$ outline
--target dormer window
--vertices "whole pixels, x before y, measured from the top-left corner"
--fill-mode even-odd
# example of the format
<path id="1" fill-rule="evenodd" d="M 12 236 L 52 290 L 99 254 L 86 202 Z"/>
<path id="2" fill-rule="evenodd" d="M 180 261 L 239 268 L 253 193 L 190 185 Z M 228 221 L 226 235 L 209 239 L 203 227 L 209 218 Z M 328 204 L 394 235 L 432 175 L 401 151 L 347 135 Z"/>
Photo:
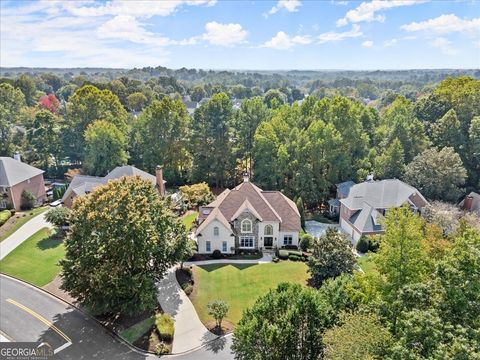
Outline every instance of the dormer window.
<path id="1" fill-rule="evenodd" d="M 214 227 L 213 231 L 214 235 L 215 236 L 219 236 L 219 228 L 218 227 Z"/>
<path id="2" fill-rule="evenodd" d="M 244 233 L 252 233 L 252 221 L 249 219 L 243 219 L 241 223 L 241 232 Z"/>

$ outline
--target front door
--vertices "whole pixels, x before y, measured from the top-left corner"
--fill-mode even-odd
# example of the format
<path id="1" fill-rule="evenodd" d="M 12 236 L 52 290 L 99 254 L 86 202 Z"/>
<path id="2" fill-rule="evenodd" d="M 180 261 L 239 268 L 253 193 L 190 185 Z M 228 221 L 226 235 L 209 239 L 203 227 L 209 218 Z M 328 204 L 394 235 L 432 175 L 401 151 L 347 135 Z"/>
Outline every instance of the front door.
<path id="1" fill-rule="evenodd" d="M 273 237 L 264 237 L 264 247 L 272 247 L 273 245 Z"/>

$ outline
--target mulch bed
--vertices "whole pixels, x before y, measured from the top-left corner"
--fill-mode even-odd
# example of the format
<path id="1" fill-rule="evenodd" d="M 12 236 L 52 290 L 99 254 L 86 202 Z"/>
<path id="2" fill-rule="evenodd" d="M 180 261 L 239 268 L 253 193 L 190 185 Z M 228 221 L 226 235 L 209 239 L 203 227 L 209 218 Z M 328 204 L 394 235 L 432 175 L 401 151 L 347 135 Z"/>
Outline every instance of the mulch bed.
<path id="1" fill-rule="evenodd" d="M 216 322 L 214 320 L 207 322 L 205 325 L 209 331 L 218 336 L 233 332 L 235 328 L 235 326 L 230 322 L 226 320 L 222 320 L 222 326 L 221 330 L 216 326 Z"/>

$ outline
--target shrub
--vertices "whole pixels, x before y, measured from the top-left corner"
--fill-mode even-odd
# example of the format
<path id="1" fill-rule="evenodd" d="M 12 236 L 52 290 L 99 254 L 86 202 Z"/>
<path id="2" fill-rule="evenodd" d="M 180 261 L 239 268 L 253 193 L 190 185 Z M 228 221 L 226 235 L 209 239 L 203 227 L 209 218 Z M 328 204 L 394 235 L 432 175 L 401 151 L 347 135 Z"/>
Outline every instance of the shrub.
<path id="1" fill-rule="evenodd" d="M 289 255 L 288 258 L 289 260 L 294 261 L 302 261 L 303 259 L 303 257 L 296 255 Z"/>
<path id="2" fill-rule="evenodd" d="M 12 215 L 12 212 L 9 210 L 4 210 L 0 212 L 0 226 L 4 224 Z"/>
<path id="3" fill-rule="evenodd" d="M 217 249 L 213 251 L 212 256 L 215 259 L 221 259 L 222 257 L 222 252 L 221 254 L 220 250 Z"/>
<path id="4" fill-rule="evenodd" d="M 169 342 L 173 340 L 174 332 L 174 322 L 172 318 L 169 314 L 164 313 L 162 314 L 157 314 L 156 316 L 155 323 L 158 334 L 161 340 Z"/>
<path id="5" fill-rule="evenodd" d="M 303 234 L 301 237 L 299 244 L 300 249 L 306 252 L 311 245 L 313 241 L 313 236 L 309 234 Z"/>
<path id="6" fill-rule="evenodd" d="M 16 210 L 14 209 L 10 209 L 11 215 L 14 216 L 16 212 Z"/>
<path id="7" fill-rule="evenodd" d="M 300 251 L 290 250 L 288 252 L 289 255 L 296 255 L 294 256 L 302 257 L 303 255 L 304 254 Z"/>
<path id="8" fill-rule="evenodd" d="M 382 235 L 372 235 L 368 237 L 369 245 L 369 246 L 368 250 L 372 252 L 377 252 L 378 248 L 379 249 L 382 237 Z"/>
<path id="9" fill-rule="evenodd" d="M 369 247 L 369 243 L 368 239 L 364 236 L 361 236 L 356 245 L 356 249 L 360 252 L 362 253 L 366 253 L 368 251 Z"/>
<path id="10" fill-rule="evenodd" d="M 281 259 L 287 259 L 289 256 L 289 252 L 286 250 L 279 250 L 278 258 L 279 257 Z"/>
<path id="11" fill-rule="evenodd" d="M 285 249 L 290 250 L 298 250 L 298 246 L 296 245 L 286 245 L 282 247 Z"/>
<path id="12" fill-rule="evenodd" d="M 278 263 L 279 262 L 279 258 L 275 256 L 272 258 L 272 260 L 274 263 Z"/>
<path id="13" fill-rule="evenodd" d="M 21 209 L 25 210 L 29 210 L 33 208 L 35 204 L 36 200 L 35 196 L 29 191 L 25 190 L 21 193 Z"/>
<path id="14" fill-rule="evenodd" d="M 189 296 L 193 291 L 193 286 L 191 284 L 187 283 L 186 283 L 182 285 L 182 287 L 186 295 Z"/>
<path id="15" fill-rule="evenodd" d="M 168 354 L 170 353 L 170 349 L 169 349 L 168 345 L 164 344 L 165 343 L 161 343 L 157 345 L 155 349 L 155 354 L 158 355 Z"/>

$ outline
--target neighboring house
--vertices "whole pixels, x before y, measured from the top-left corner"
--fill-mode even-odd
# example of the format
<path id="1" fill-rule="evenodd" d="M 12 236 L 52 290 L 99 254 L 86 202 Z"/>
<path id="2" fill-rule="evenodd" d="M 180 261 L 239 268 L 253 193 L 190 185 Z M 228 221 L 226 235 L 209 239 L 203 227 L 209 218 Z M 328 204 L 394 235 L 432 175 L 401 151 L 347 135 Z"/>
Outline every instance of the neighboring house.
<path id="1" fill-rule="evenodd" d="M 479 214 L 480 216 L 480 194 L 473 192 L 472 192 L 466 196 L 459 204 L 459 207 L 463 210 L 471 212 L 475 212 Z"/>
<path id="2" fill-rule="evenodd" d="M 249 250 L 279 247 L 290 245 L 298 245 L 299 233 L 301 229 L 300 215 L 294 202 L 278 191 L 264 191 L 249 181 L 246 176 L 243 183 L 231 190 L 227 189 L 218 196 L 213 202 L 206 206 L 200 207 L 198 220 L 199 224 L 196 233 L 199 253 L 211 253 L 215 250 L 219 250 L 223 253 L 233 253 L 237 250 Z"/>
<path id="3" fill-rule="evenodd" d="M 4 157 L 0 157 L 0 209 L 11 207 L 17 210 L 21 210 L 21 195 L 23 191 L 28 191 L 32 193 L 36 199 L 37 204 L 42 204 L 46 199 L 46 193 L 43 175 L 44 171 L 24 163 L 20 161 L 20 156 L 16 154 L 16 158 Z"/>
<path id="4" fill-rule="evenodd" d="M 330 215 L 338 215 L 340 212 L 340 200 L 347 197 L 349 193 L 351 187 L 356 184 L 356 183 L 350 180 L 340 183 L 336 184 L 336 198 L 332 199 L 331 198 L 328 202 Z"/>
<path id="5" fill-rule="evenodd" d="M 139 176 L 145 180 L 150 181 L 158 190 L 161 195 L 165 195 L 165 180 L 163 180 L 163 169 L 158 165 L 156 171 L 156 177 L 131 165 L 116 167 L 116 168 L 110 172 L 104 177 L 99 177 L 83 175 L 75 175 L 62 198 L 63 204 L 68 207 L 71 207 L 75 198 L 86 195 L 92 191 L 97 187 L 107 183 L 109 180 L 118 179 L 125 176 Z"/>
<path id="6" fill-rule="evenodd" d="M 381 222 L 389 208 L 402 206 L 407 203 L 414 212 L 419 211 L 429 203 L 427 201 L 417 189 L 397 179 L 392 179 L 377 181 L 372 179 L 359 184 L 353 185 L 350 189 L 347 197 L 340 200 L 341 205 L 340 216 L 340 226 L 346 233 L 352 237 L 355 242 L 359 240 L 362 235 L 379 234 L 385 232 Z"/>

